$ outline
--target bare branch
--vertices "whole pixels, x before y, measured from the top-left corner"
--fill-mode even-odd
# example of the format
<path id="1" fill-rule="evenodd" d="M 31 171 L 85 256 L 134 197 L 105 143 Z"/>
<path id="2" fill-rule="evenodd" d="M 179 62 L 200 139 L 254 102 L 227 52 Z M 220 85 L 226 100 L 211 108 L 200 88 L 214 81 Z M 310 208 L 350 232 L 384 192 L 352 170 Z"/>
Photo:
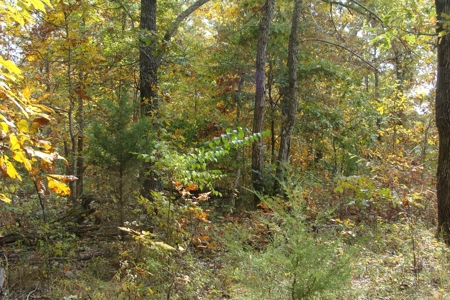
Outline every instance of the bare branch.
<path id="1" fill-rule="evenodd" d="M 378 73 L 381 73 L 373 64 L 366 60 L 358 54 L 352 50 L 342 45 L 329 41 L 321 39 L 315 38 L 310 38 L 306 39 L 303 39 L 299 41 L 301 42 L 314 41 L 329 44 L 340 48 L 345 50 L 349 52 L 355 56 L 370 67 L 371 68 Z"/>
<path id="2" fill-rule="evenodd" d="M 374 12 L 362 4 L 354 0 L 350 0 L 351 2 L 360 7 L 370 15 L 374 17 L 376 19 L 383 24 L 383 20 Z M 365 14 L 353 6 L 349 4 L 338 1 L 322 0 L 326 3 L 330 4 L 334 4 L 342 6 L 347 8 L 348 9 L 353 10 L 361 14 Z"/>
<path id="3" fill-rule="evenodd" d="M 369 13 L 371 15 L 381 22 L 382 23 L 383 23 L 382 19 L 375 13 L 371 10 L 362 4 L 354 0 L 351 0 L 351 2 L 352 2 L 359 6 Z"/>

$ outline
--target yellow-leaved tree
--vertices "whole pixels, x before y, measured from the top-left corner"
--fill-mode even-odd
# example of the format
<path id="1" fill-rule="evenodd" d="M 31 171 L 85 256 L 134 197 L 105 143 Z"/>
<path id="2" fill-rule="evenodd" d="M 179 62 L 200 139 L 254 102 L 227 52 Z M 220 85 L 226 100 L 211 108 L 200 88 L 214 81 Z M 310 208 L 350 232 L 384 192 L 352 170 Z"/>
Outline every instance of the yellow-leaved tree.
<path id="1" fill-rule="evenodd" d="M 26 77 L 14 62 L 0 54 L 0 172 L 4 177 L 22 181 L 21 173 L 28 174 L 34 183 L 38 194 L 47 194 L 51 190 L 63 196 L 69 196 L 70 190 L 64 182 L 76 180 L 73 176 L 55 175 L 55 161 L 61 160 L 67 163 L 65 159 L 57 153 L 51 143 L 43 138 L 39 129 L 51 122 L 51 115 L 54 111 L 38 102 L 47 96 L 45 95 L 38 99 L 34 99 L 30 90 L 26 83 Z M 19 0 L 12 5 L 6 1 L 0 4 L 0 13 L 4 27 L 11 28 L 15 30 L 3 30 L 2 35 L 2 41 L 12 40 L 10 36 L 21 31 L 16 28 L 22 28 L 33 23 L 33 13 L 46 13 L 46 7 L 52 8 L 50 0 Z M 0 188 L 0 201 L 11 203 L 12 185 L 2 184 Z"/>

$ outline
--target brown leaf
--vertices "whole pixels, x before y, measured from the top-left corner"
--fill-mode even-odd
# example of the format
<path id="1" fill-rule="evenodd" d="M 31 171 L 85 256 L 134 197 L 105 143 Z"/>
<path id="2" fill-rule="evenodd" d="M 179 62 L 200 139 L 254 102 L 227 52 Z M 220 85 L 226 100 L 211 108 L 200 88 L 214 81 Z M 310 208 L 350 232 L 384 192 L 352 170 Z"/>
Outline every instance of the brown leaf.
<path id="1" fill-rule="evenodd" d="M 33 121 L 33 122 L 37 123 L 41 126 L 43 126 L 47 125 L 50 121 L 50 120 L 44 117 L 39 117 L 37 119 L 36 117 Z"/>
<path id="2" fill-rule="evenodd" d="M 78 179 L 78 178 L 72 175 L 63 175 L 51 174 L 47 174 L 47 176 L 59 181 L 66 182 L 70 182 L 77 181 Z"/>

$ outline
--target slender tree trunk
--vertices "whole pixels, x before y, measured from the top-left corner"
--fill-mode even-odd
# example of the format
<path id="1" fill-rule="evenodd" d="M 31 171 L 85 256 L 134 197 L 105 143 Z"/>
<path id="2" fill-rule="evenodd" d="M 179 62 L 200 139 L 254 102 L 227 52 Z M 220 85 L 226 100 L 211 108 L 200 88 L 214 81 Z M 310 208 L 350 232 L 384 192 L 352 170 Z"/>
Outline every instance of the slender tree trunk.
<path id="1" fill-rule="evenodd" d="M 68 114 L 70 145 L 65 140 L 65 156 L 71 160 L 70 167 L 67 167 L 66 174 L 69 175 L 76 176 L 77 166 L 78 161 L 76 155 L 77 145 L 77 141 L 75 129 L 75 110 L 76 102 L 73 84 L 72 79 L 72 48 L 70 43 L 68 43 L 67 54 L 67 86 L 69 98 L 69 105 Z M 77 181 L 71 181 L 69 185 L 71 193 L 70 198 L 73 204 L 77 203 L 76 202 L 77 196 Z M 66 39 L 69 40 L 71 38 L 69 26 L 69 14 L 64 11 L 65 29 Z"/>
<path id="2" fill-rule="evenodd" d="M 437 174 L 437 191 L 438 213 L 438 235 L 442 236 L 445 242 L 450 245 L 450 37 L 447 31 L 442 36 L 442 32 L 447 30 L 445 24 L 449 23 L 446 16 L 450 15 L 450 0 L 436 0 L 435 2 L 438 21 L 437 31 L 441 36 L 437 45 L 437 65 L 436 104 L 436 121 L 439 137 L 439 150 Z"/>
<path id="3" fill-rule="evenodd" d="M 272 96 L 272 87 L 274 82 L 273 65 L 272 61 L 269 57 L 267 80 L 267 93 L 268 99 L 270 106 L 270 120 L 271 142 L 271 158 L 270 163 L 275 165 L 276 161 L 276 156 L 275 152 L 276 144 L 277 137 L 276 136 L 275 125 L 276 113 L 278 101 L 275 101 Z"/>
<path id="4" fill-rule="evenodd" d="M 264 14 L 259 26 L 259 34 L 257 47 L 256 66 L 256 89 L 254 115 L 253 126 L 253 133 L 261 133 L 263 129 L 265 98 L 265 78 L 266 56 L 266 52 L 268 41 L 268 36 L 271 22 L 274 12 L 275 0 L 267 0 L 264 9 Z M 261 137 L 260 139 L 252 144 L 252 182 L 256 193 L 264 193 L 263 174 L 263 142 Z M 258 195 L 255 194 L 254 203 L 255 209 L 260 201 Z"/>
<path id="5" fill-rule="evenodd" d="M 237 208 L 236 201 L 236 194 L 239 193 L 238 188 L 240 183 L 241 175 L 241 168 L 243 153 L 243 149 L 236 149 L 236 158 L 237 168 L 234 183 L 232 187 L 231 198 L 231 203 L 234 208 Z M 242 89 L 245 79 L 245 73 L 241 73 L 238 85 L 238 89 L 234 95 L 236 103 L 236 113 L 235 126 L 236 128 L 240 126 L 241 118 L 241 95 Z"/>
<path id="6" fill-rule="evenodd" d="M 292 20 L 291 31 L 289 39 L 288 54 L 288 87 L 281 101 L 281 105 L 283 118 L 280 138 L 280 146 L 278 154 L 277 171 L 277 181 L 275 187 L 276 192 L 280 192 L 280 184 L 285 178 L 285 166 L 288 162 L 291 136 L 295 126 L 297 110 L 297 97 L 298 93 L 297 88 L 298 84 L 297 79 L 298 63 L 299 41 L 298 35 L 302 4 L 302 0 L 295 0 L 295 5 Z"/>

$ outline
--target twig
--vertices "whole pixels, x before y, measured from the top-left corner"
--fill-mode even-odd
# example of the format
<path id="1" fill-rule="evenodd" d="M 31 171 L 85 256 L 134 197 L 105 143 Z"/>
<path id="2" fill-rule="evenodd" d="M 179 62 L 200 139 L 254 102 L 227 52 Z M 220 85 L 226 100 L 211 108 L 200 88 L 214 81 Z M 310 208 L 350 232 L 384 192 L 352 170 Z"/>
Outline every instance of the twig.
<path id="1" fill-rule="evenodd" d="M 329 44 L 343 49 L 349 52 L 355 56 L 359 59 L 366 64 L 376 72 L 379 73 L 381 73 L 373 64 L 366 60 L 358 54 L 352 50 L 342 45 L 329 41 L 317 38 L 306 38 L 308 39 L 303 39 L 299 41 L 301 42 L 314 41 Z"/>
<path id="2" fill-rule="evenodd" d="M 32 291 L 29 293 L 28 294 L 26 300 L 30 300 L 29 299 L 31 295 L 32 294 L 37 291 L 38 287 L 36 285 L 36 288 Z"/>
<path id="3" fill-rule="evenodd" d="M 39 190 L 39 188 L 37 182 L 33 180 L 38 197 L 39 201 L 42 211 L 43 215 L 44 223 L 47 223 L 46 213 L 45 211 L 45 207 L 43 201 L 42 196 Z"/>
<path id="4" fill-rule="evenodd" d="M 349 2 L 351 2 L 362 8 L 364 10 L 370 15 L 374 17 L 376 19 L 382 24 L 383 24 L 383 20 L 375 13 L 371 10 L 362 4 L 356 1 L 352 0 Z M 339 5 L 345 7 L 350 10 L 354 10 L 361 14 L 364 14 L 351 5 L 338 1 L 334 1 L 322 0 L 326 3 L 331 4 L 329 5 L 334 4 Z"/>
<path id="5" fill-rule="evenodd" d="M 344 40 L 340 34 L 338 30 L 335 22 L 333 16 L 333 3 L 330 3 L 330 18 L 332 22 L 334 29 L 338 37 L 341 41 L 345 41 Z"/>

